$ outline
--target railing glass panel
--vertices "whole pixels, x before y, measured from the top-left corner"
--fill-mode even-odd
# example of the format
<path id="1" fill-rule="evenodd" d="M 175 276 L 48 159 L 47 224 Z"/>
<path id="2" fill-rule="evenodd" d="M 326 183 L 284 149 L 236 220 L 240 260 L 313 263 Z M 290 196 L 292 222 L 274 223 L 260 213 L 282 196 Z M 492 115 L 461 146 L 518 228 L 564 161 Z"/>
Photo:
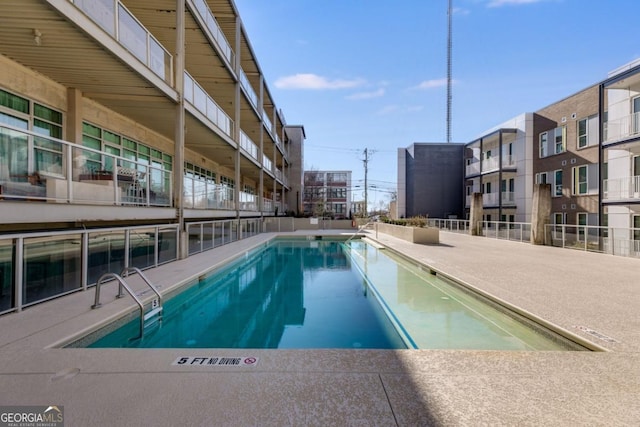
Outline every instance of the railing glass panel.
<path id="1" fill-rule="evenodd" d="M 224 133 L 228 136 L 232 137 L 232 120 L 218 105 L 208 93 L 185 71 L 184 88 L 184 94 L 185 100 L 192 104 L 198 110 L 203 114 Z"/>
<path id="2" fill-rule="evenodd" d="M 242 131 L 240 131 L 240 145 L 250 156 L 256 160 L 258 160 L 258 148 L 256 144 Z"/>
<path id="3" fill-rule="evenodd" d="M 257 109 L 258 103 L 258 98 L 256 93 L 252 87 L 244 70 L 240 69 L 240 81 L 241 85 L 247 94 L 247 95 L 253 106 Z"/>
<path id="4" fill-rule="evenodd" d="M 223 56 L 227 61 L 230 66 L 233 62 L 233 58 L 234 56 L 233 51 L 229 43 L 223 33 L 213 14 L 204 0 L 193 0 L 197 11 L 216 42 Z"/>

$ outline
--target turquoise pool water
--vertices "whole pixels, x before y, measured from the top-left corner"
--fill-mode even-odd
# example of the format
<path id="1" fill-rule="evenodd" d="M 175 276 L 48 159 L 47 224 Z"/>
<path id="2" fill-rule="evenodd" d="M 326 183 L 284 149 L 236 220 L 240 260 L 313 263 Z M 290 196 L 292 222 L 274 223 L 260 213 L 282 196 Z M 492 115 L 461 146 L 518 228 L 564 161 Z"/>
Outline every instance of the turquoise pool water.
<path id="1" fill-rule="evenodd" d="M 135 319 L 92 343 L 88 347 L 177 348 L 338 348 L 398 349 L 409 348 L 442 349 L 557 350 L 579 349 L 573 344 L 538 328 L 531 328 L 507 313 L 481 301 L 460 288 L 424 271 L 417 265 L 359 240 L 344 242 L 325 240 L 276 240 L 260 249 L 249 253 L 165 302 L 163 319 L 159 326 L 149 328 L 142 339 L 133 339 L 139 333 L 139 320 Z"/>

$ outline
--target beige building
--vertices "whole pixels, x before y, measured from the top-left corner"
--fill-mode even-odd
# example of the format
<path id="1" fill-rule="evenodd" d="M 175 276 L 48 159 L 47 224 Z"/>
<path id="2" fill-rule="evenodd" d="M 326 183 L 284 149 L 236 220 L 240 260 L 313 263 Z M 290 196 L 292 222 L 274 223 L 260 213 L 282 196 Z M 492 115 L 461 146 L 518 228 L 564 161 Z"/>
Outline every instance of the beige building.
<path id="1" fill-rule="evenodd" d="M 270 92 L 233 0 L 203 0 L 37 1 L 7 0 L 0 2 L 1 29 L 0 42 L 0 233 L 13 233 L 0 236 L 0 263 L 2 275 L 1 313 L 89 286 L 104 272 L 118 272 L 124 267 L 149 267 L 259 232 L 262 217 L 300 208 L 289 182 L 292 164 L 299 165 L 304 137 L 303 127 L 287 125 Z M 302 183 L 300 170 L 293 187 L 298 194 Z"/>

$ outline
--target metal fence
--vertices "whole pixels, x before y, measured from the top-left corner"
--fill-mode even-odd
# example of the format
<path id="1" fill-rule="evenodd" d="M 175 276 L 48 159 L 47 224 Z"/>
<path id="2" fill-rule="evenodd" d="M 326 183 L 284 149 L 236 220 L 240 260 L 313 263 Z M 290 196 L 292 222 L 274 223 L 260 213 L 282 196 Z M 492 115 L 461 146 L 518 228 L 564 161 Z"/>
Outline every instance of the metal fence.
<path id="1" fill-rule="evenodd" d="M 19 311 L 24 307 L 83 289 L 94 284 L 102 274 L 110 272 L 119 274 L 124 268 L 131 267 L 145 269 L 176 260 L 178 256 L 178 224 L 65 231 L 59 232 L 25 233 L 0 236 L 0 313 Z"/>
<path id="2" fill-rule="evenodd" d="M 620 256 L 640 258 L 640 229 L 636 228 L 620 228 L 600 226 L 564 225 L 547 225 L 545 231 L 545 244 L 560 247 L 595 252 L 603 253 Z"/>

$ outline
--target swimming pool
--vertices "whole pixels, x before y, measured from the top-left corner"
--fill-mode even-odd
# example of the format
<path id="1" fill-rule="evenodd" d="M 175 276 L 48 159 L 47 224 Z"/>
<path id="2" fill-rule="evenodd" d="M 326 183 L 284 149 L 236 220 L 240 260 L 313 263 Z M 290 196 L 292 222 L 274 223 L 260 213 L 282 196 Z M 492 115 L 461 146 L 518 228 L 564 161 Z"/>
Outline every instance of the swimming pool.
<path id="1" fill-rule="evenodd" d="M 423 270 L 419 266 L 360 240 L 288 240 L 276 239 L 259 249 L 249 252 L 225 267 L 215 271 L 166 302 L 162 323 L 146 331 L 142 339 L 131 339 L 138 335 L 139 320 L 135 319 L 111 332 L 101 331 L 88 347 L 177 348 L 343 348 L 394 349 L 414 348 L 528 350 L 559 350 L 578 349 L 574 345 L 540 328 L 530 328 L 514 316 L 482 301 L 456 286 Z"/>

